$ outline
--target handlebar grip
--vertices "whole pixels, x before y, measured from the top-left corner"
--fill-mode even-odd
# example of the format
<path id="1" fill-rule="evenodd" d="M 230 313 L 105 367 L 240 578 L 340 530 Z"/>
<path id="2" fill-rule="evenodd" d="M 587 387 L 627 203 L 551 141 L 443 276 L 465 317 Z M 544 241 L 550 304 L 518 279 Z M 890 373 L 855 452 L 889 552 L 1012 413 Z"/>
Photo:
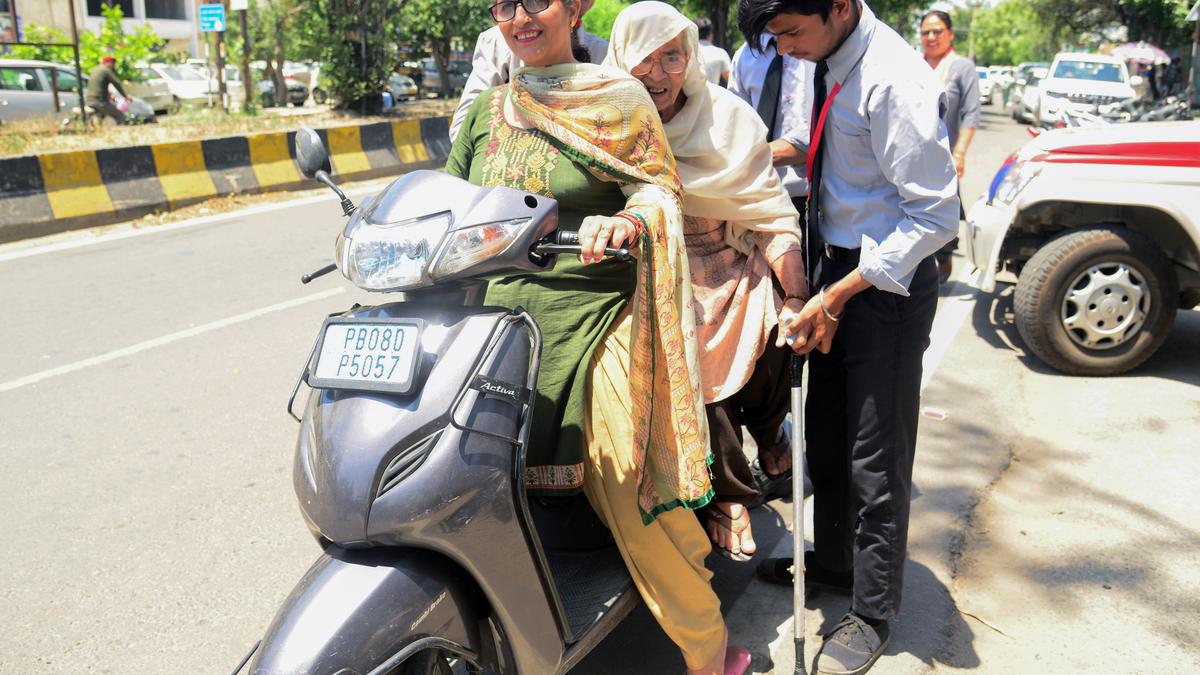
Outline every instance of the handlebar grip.
<path id="1" fill-rule="evenodd" d="M 556 234 L 555 243 L 562 245 L 579 245 L 579 236 L 577 231 L 558 230 Z"/>

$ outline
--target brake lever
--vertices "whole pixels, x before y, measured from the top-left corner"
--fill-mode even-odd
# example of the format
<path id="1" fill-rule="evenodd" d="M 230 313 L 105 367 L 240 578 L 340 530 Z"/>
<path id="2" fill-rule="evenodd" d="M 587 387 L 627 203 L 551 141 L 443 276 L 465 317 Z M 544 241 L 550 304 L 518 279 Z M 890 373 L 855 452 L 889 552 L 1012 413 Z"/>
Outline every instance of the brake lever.
<path id="1" fill-rule="evenodd" d="M 543 241 L 535 245 L 533 249 L 533 253 L 539 256 L 570 254 L 580 255 L 582 251 L 581 247 L 578 245 L 552 243 Z M 618 248 L 606 247 L 604 250 L 604 256 L 623 262 L 629 262 L 634 259 L 627 248 Z"/>

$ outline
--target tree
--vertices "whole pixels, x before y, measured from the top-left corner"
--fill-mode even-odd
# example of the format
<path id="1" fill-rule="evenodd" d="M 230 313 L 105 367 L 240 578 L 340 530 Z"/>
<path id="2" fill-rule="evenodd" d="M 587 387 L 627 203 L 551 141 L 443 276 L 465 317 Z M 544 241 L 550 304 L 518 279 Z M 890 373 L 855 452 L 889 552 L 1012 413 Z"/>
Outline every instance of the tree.
<path id="1" fill-rule="evenodd" d="M 95 67 L 103 56 L 112 54 L 116 59 L 116 76 L 125 81 L 139 81 L 143 79 L 140 70 L 135 64 L 147 61 L 164 43 L 147 24 L 142 24 L 130 33 L 126 33 L 122 25 L 123 13 L 119 6 L 106 4 L 102 7 L 103 23 L 99 33 L 85 32 L 79 35 L 81 67 L 86 72 Z"/>
<path id="2" fill-rule="evenodd" d="M 442 96 L 453 96 L 449 74 L 449 60 L 452 38 L 462 38 L 468 46 L 473 46 L 476 35 L 494 24 L 488 12 L 488 4 L 473 0 L 407 0 L 401 11 L 401 15 L 404 37 L 415 46 L 427 46 L 435 62 L 441 83 Z"/>
<path id="3" fill-rule="evenodd" d="M 1186 21 L 1186 14 L 1189 7 L 1188 0 L 1100 0 L 1096 2 L 1079 2 L 1075 0 L 1033 0 L 1035 9 L 1040 21 L 1054 27 L 1054 36 L 1061 42 L 1071 41 L 1068 37 L 1090 32 L 1100 32 L 1113 25 L 1123 25 L 1127 27 L 1128 39 L 1132 41 L 1144 40 L 1162 47 L 1176 47 L 1190 44 L 1191 28 Z"/>
<path id="4" fill-rule="evenodd" d="M 1005 0 L 993 8 L 978 11 L 973 24 L 976 63 L 985 64 L 1014 64 L 1033 61 L 1049 61 L 1058 49 L 1059 39 L 1054 28 L 1039 19 L 1038 12 L 1031 0 Z M 1063 33 L 1064 37 L 1073 40 L 1073 36 Z M 956 42 L 961 39 L 958 35 L 956 22 Z"/>
<path id="5" fill-rule="evenodd" d="M 399 10 L 403 0 L 309 0 L 305 11 L 300 14 L 298 28 L 305 42 L 311 45 L 322 63 L 322 81 L 341 107 L 373 113 L 380 108 L 379 94 L 384 88 L 397 61 L 396 38 L 399 32 Z"/>
<path id="6" fill-rule="evenodd" d="M 630 4 L 624 0 L 596 0 L 593 6 L 584 17 L 583 22 L 585 29 L 590 33 L 608 39 L 611 34 L 612 27 L 618 14 Z"/>

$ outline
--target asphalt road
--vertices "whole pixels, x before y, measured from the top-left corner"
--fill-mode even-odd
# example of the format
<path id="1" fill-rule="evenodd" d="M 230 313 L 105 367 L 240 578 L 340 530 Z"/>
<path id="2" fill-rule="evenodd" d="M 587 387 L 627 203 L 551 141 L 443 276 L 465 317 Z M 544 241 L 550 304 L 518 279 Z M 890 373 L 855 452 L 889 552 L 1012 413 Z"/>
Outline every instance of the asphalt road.
<path id="1" fill-rule="evenodd" d="M 378 301 L 334 275 L 301 287 L 297 277 L 328 262 L 342 217 L 334 199 L 322 199 L 102 240 L 75 238 L 52 250 L 0 247 L 0 458 L 3 468 L 0 585 L 0 673 L 227 673 L 260 636 L 278 605 L 318 552 L 298 514 L 290 484 L 296 426 L 283 409 L 323 317 L 356 302 Z M 1154 644 L 1195 646 L 1197 606 L 1181 589 L 1197 575 L 1180 555 L 1195 556 L 1197 507 L 1189 489 L 1200 477 L 1187 447 L 1200 412 L 1197 316 L 1185 313 L 1161 352 L 1131 376 L 1106 381 L 1060 377 L 1023 354 L 1002 293 L 982 297 L 960 284 L 946 288 L 928 361 L 925 403 L 934 415 L 922 425 L 905 608 L 891 648 L 875 672 L 926 672 L 932 668 L 1029 670 L 1011 636 L 1061 624 L 1080 631 L 1042 643 L 1041 663 L 1107 666 L 1121 643 L 1098 616 L 1137 610 L 1130 628 L 1150 634 L 1166 625 L 1158 606 L 1191 616 Z M 735 640 L 754 649 L 756 670 L 790 672 L 790 592 L 753 581 L 752 566 L 710 558 Z M 645 611 L 639 609 L 576 672 L 662 673 L 681 670 L 682 662 Z M 968 203 L 984 188 L 1002 159 L 1026 138 L 1022 129 L 991 112 L 973 147 L 963 191 Z M 761 551 L 789 552 L 785 507 L 754 514 Z M 845 611 L 835 597 L 810 602 L 809 636 Z M 1073 641 L 1097 645 L 1097 659 L 1064 660 Z M 1061 529 L 1047 529 L 1031 503 L 1054 512 Z M 966 602 L 1000 634 L 962 613 Z M 1091 599 L 1091 581 L 1113 595 Z M 1059 556 L 1075 562 L 1071 569 L 1049 564 Z M 1021 546 L 1036 532 L 1039 546 Z"/>

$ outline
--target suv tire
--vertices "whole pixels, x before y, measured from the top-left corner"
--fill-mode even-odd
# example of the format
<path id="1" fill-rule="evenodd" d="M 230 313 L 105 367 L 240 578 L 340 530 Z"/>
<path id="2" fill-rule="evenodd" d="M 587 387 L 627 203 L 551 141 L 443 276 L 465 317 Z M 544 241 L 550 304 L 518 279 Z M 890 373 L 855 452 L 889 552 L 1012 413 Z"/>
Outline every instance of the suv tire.
<path id="1" fill-rule="evenodd" d="M 1157 350 L 1169 332 L 1177 310 L 1179 295 L 1175 275 L 1165 254 L 1148 238 L 1127 228 L 1106 226 L 1071 230 L 1047 242 L 1024 266 L 1017 283 L 1014 304 L 1017 328 L 1028 349 L 1048 365 L 1067 374 L 1098 376 L 1121 374 L 1141 364 Z"/>

